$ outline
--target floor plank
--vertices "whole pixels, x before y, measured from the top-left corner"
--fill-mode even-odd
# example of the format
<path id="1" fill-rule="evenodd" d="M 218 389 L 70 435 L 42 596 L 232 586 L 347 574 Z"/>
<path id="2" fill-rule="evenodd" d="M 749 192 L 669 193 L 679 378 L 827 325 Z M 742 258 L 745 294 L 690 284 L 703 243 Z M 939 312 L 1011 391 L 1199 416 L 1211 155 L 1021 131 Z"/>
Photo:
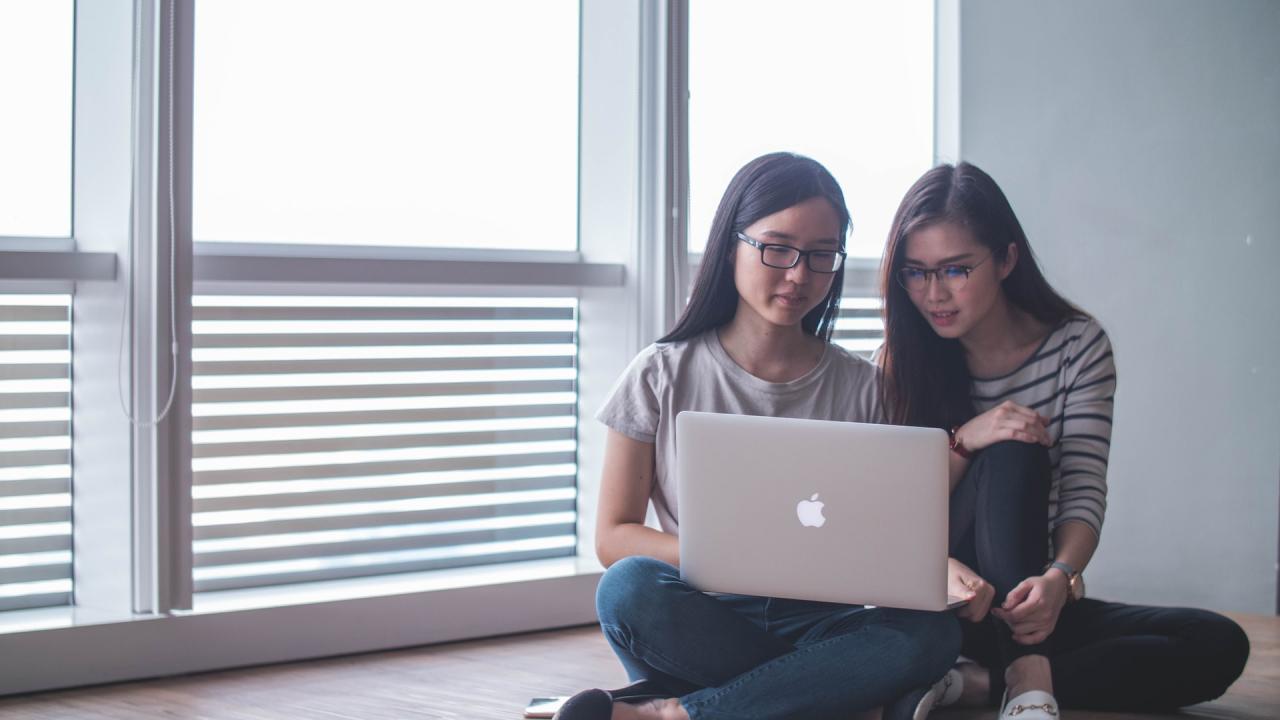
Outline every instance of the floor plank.
<path id="1" fill-rule="evenodd" d="M 428 718 L 470 720 L 513 720 L 532 696 L 569 694 L 585 687 L 623 684 L 625 677 L 597 628 L 587 627 L 354 656 L 27 695 L 0 699 L 0 717 L 15 720 L 155 720 L 163 718 L 234 720 L 279 720 L 298 718 L 325 720 L 389 720 L 401 718 Z M 1160 720 L 1164 718 L 1275 720 L 1280 717 L 1280 618 L 1236 615 L 1251 637 L 1252 654 L 1244 675 L 1223 698 L 1168 716 L 1070 712 L 1072 720 Z M 991 720 L 993 710 L 937 712 L 938 720 Z"/>

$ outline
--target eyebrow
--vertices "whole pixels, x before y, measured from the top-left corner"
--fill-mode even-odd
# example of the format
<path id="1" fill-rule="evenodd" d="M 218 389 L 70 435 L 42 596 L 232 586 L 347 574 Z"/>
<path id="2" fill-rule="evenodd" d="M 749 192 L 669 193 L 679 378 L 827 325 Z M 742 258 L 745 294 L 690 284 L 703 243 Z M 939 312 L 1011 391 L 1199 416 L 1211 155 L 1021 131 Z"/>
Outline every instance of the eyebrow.
<path id="1" fill-rule="evenodd" d="M 942 259 L 938 262 L 938 266 L 953 264 L 963 260 L 972 260 L 975 254 L 971 252 L 947 257 Z M 917 266 L 924 267 L 926 263 L 910 257 L 904 257 L 904 264 L 909 264 Z"/>
<path id="2" fill-rule="evenodd" d="M 766 230 L 759 234 L 770 239 L 793 241 L 797 239 L 795 236 L 780 231 Z M 814 241 L 816 244 L 839 247 L 839 241 L 834 238 L 822 238 Z"/>

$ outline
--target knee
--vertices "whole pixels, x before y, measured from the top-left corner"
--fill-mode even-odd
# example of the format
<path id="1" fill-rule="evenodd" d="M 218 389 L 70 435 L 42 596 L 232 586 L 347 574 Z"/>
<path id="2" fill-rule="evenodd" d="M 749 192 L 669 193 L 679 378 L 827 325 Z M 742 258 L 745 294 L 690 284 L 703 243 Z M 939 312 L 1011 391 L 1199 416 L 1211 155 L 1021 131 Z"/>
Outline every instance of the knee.
<path id="1" fill-rule="evenodd" d="M 910 642 L 907 663 L 908 672 L 912 675 L 910 687 L 920 686 L 934 682 L 951 668 L 960 652 L 962 637 L 960 621 L 952 612 L 912 612 L 904 624 Z"/>
<path id="2" fill-rule="evenodd" d="M 1205 682 L 1203 701 L 1219 697 L 1241 676 L 1250 654 L 1250 642 L 1244 630 L 1235 622 L 1219 614 L 1201 610 L 1195 629 L 1188 637 L 1189 655 L 1198 659 L 1203 664 L 1198 674 Z"/>
<path id="3" fill-rule="evenodd" d="M 618 561 L 608 568 L 599 581 L 596 594 L 596 607 L 599 620 L 603 624 L 620 625 L 624 619 L 645 612 L 646 606 L 654 603 L 658 596 L 657 589 L 664 581 L 679 578 L 679 571 L 671 565 L 653 558 L 640 556 L 629 556 Z"/>
<path id="4" fill-rule="evenodd" d="M 1048 449 L 1041 445 L 1016 441 L 1002 441 L 989 446 L 981 451 L 980 457 L 986 470 L 983 474 L 988 483 L 997 483 L 1019 488 L 1035 487 L 1042 484 L 1047 488 L 1051 479 L 1051 466 Z"/>

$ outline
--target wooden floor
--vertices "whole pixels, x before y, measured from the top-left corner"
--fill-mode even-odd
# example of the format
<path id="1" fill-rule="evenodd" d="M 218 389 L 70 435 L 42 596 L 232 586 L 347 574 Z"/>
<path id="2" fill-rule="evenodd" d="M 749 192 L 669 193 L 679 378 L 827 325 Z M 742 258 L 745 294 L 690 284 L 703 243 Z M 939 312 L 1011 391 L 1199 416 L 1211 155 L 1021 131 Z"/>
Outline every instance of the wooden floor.
<path id="1" fill-rule="evenodd" d="M 525 702 L 533 696 L 569 694 L 585 687 L 622 685 L 625 678 L 597 628 L 588 627 L 356 656 L 29 695 L 0 699 L 0 717 L 9 720 L 117 719 L 146 720 L 163 718 L 232 720 L 442 718 L 511 720 L 520 717 Z M 1234 616 L 1248 630 L 1253 650 L 1243 677 L 1220 699 L 1169 716 L 1068 712 L 1071 720 L 1102 720 L 1178 718 L 1238 718 L 1244 720 L 1277 720 L 1280 716 L 1280 617 Z M 994 710 L 937 712 L 937 720 L 989 720 Z"/>

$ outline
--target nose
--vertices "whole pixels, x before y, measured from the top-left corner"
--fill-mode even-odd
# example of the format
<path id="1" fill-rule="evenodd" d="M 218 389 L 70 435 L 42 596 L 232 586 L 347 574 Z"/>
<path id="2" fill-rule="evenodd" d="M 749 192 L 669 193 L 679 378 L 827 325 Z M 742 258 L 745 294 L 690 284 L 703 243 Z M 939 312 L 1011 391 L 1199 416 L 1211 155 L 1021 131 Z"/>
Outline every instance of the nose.
<path id="1" fill-rule="evenodd" d="M 804 284 L 810 280 L 811 272 L 809 269 L 805 258 L 801 258 L 799 262 L 794 266 L 786 271 L 786 279 L 796 284 Z"/>
<path id="2" fill-rule="evenodd" d="M 948 289 L 937 273 L 926 276 L 926 284 L 925 299 L 931 302 L 945 300 L 950 294 Z"/>

